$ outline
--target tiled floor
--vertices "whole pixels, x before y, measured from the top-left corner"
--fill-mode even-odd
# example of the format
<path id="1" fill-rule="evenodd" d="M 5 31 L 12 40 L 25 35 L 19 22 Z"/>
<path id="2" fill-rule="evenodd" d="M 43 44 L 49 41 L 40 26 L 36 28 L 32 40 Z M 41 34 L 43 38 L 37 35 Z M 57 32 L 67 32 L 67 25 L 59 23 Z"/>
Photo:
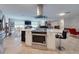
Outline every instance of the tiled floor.
<path id="1" fill-rule="evenodd" d="M 30 47 L 28 47 L 25 43 L 21 42 L 20 37 L 20 36 L 16 34 L 17 35 L 10 36 L 6 38 L 5 39 L 3 43 L 4 44 L 0 46 L 1 48 L 0 47 L 1 53 L 10 54 L 53 54 L 66 53 L 76 53 L 74 54 L 79 53 L 79 38 L 75 38 L 68 36 L 67 40 L 62 40 L 62 44 L 65 48 L 66 49 L 62 51 L 54 50 L 56 51 L 52 50 L 43 50 L 45 49 L 41 50 L 43 49 L 38 49 Z"/>
<path id="2" fill-rule="evenodd" d="M 25 46 L 25 43 L 23 43 L 17 38 L 11 37 L 7 37 L 4 42 L 4 50 L 5 52 L 3 53 L 12 53 L 10 54 L 14 53 L 15 55 L 15 53 L 20 54 L 31 54 L 35 53 L 33 54 L 40 53 L 38 54 L 43 53 L 45 54 L 50 53 L 58 53 L 55 51 L 50 51 L 46 50 L 48 51 L 44 50 L 37 49 L 30 47 L 29 48 L 26 44 Z"/>

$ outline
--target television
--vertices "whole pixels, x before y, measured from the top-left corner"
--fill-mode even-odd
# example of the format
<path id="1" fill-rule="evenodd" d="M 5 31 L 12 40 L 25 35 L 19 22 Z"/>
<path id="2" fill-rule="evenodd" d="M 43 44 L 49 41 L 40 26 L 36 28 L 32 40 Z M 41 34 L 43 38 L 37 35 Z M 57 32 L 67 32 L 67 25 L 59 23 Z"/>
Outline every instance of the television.
<path id="1" fill-rule="evenodd" d="M 25 25 L 31 25 L 31 21 L 25 21 Z"/>

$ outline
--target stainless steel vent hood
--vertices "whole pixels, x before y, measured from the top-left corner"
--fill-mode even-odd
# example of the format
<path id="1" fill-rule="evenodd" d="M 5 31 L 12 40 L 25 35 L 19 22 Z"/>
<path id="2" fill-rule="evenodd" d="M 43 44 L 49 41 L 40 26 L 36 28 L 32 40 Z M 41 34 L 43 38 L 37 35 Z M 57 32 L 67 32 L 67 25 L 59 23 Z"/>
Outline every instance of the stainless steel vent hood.
<path id="1" fill-rule="evenodd" d="M 34 18 L 47 18 L 47 17 L 43 15 L 43 4 L 37 4 L 37 16 Z"/>

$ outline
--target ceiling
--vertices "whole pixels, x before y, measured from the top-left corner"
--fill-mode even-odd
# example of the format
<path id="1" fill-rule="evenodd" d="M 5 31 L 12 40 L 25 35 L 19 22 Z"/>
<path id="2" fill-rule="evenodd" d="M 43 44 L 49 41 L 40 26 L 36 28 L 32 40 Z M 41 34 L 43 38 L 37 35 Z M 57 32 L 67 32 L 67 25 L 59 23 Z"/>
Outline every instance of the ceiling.
<path id="1" fill-rule="evenodd" d="M 64 12 L 72 12 L 70 14 L 65 16 L 66 19 L 71 19 L 75 18 L 79 19 L 78 15 L 79 17 L 79 4 L 45 4 L 44 7 L 43 11 L 43 15 L 44 15 L 50 18 L 54 19 L 58 19 L 59 18 L 58 14 Z M 13 17 L 16 18 L 14 17 L 20 18 L 33 17 L 37 16 L 36 15 L 36 5 L 34 4 L 0 4 L 0 10 L 2 10 L 5 15 L 9 17 Z"/>

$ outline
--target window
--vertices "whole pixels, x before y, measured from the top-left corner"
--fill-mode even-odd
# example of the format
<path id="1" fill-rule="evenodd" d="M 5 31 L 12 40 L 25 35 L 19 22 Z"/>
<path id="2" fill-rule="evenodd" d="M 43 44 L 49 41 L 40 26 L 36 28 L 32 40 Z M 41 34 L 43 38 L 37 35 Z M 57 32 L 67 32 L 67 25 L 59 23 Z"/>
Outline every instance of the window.
<path id="1" fill-rule="evenodd" d="M 20 27 L 24 28 L 24 21 L 15 21 L 15 29 L 16 27 Z"/>
<path id="2" fill-rule="evenodd" d="M 32 21 L 32 27 L 38 27 L 39 25 L 39 21 Z"/>

